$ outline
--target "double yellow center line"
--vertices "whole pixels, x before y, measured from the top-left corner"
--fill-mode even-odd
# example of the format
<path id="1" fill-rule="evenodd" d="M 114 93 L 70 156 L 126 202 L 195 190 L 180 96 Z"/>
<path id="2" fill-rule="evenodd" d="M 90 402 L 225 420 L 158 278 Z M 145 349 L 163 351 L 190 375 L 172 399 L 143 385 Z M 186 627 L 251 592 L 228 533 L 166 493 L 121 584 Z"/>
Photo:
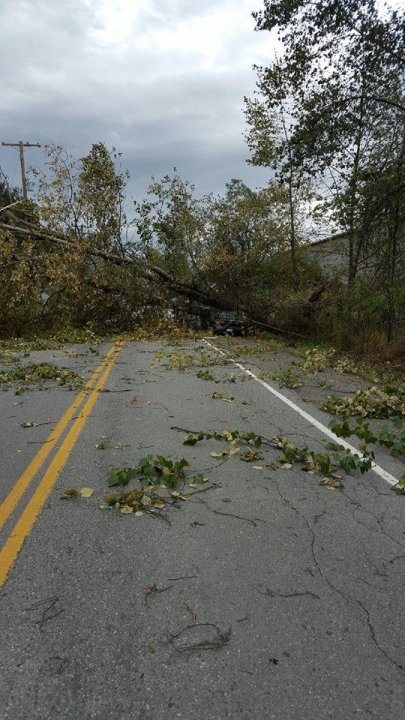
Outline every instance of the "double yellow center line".
<path id="1" fill-rule="evenodd" d="M 17 481 L 8 495 L 0 506 L 0 530 L 11 515 L 65 430 L 67 426 L 81 406 L 87 396 L 88 398 L 78 416 L 71 427 L 32 496 L 23 510 L 17 522 L 0 551 L 0 588 L 4 583 L 8 574 L 26 538 L 30 532 L 38 515 L 51 491 L 59 474 L 67 461 L 76 442 L 97 400 L 99 394 L 105 384 L 124 345 L 124 341 L 119 341 L 106 353 L 98 367 L 94 371 L 85 386 L 61 418 L 36 455 Z M 94 387 L 91 393 L 88 397 L 88 391 Z"/>

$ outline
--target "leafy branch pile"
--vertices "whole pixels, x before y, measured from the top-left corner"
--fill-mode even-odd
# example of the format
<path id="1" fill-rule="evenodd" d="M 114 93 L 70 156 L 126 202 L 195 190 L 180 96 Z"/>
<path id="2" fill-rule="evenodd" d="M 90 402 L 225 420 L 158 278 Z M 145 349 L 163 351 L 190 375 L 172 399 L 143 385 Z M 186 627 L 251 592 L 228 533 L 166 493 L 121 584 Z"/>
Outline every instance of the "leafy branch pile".
<path id="1" fill-rule="evenodd" d="M 221 460 L 225 460 L 235 455 L 239 455 L 240 459 L 246 462 L 253 462 L 258 460 L 262 457 L 259 451 L 259 449 L 263 443 L 263 437 L 252 432 L 242 434 L 237 430 L 224 430 L 223 433 L 201 431 L 197 433 L 189 433 L 183 441 L 183 445 L 194 446 L 197 442 L 214 439 L 215 440 L 228 443 L 228 449 L 223 451 L 211 451 L 210 456 Z M 241 452 L 238 443 L 248 446 Z"/>
<path id="2" fill-rule="evenodd" d="M 328 397 L 327 401 L 323 404 L 322 409 L 328 412 L 341 415 L 345 417 L 357 415 L 361 415 L 364 417 L 387 418 L 392 417 L 399 417 L 405 414 L 405 389 L 402 384 L 395 393 L 389 393 L 375 386 L 373 386 L 365 390 L 359 390 L 350 397 L 343 398 L 339 398 L 332 396 Z"/>
<path id="3" fill-rule="evenodd" d="M 150 512 L 157 510 L 163 510 L 167 504 L 171 504 L 180 500 L 185 502 L 186 498 L 177 488 L 186 486 L 195 487 L 208 481 L 201 473 L 194 476 L 186 476 L 185 470 L 190 464 L 186 459 L 174 460 L 161 456 L 148 455 L 141 459 L 136 467 L 118 468 L 111 470 L 108 476 L 108 487 L 122 487 L 121 492 L 107 494 L 100 505 L 101 509 L 119 509 L 124 515 L 133 513 L 137 516 L 141 516 L 145 511 Z M 130 490 L 126 488 L 132 480 L 137 480 L 139 487 Z M 170 494 L 161 494 L 165 489 Z"/>
<path id="4" fill-rule="evenodd" d="M 17 385 L 16 394 L 20 394 L 29 389 L 30 386 L 35 385 L 41 387 L 44 382 L 48 380 L 53 380 L 70 390 L 77 389 L 83 386 L 84 380 L 72 370 L 64 367 L 59 368 L 52 364 L 48 363 L 30 363 L 26 364 L 18 363 L 13 369 L 0 371 L 0 385 L 4 390 Z"/>
<path id="5" fill-rule="evenodd" d="M 393 428 L 384 425 L 380 430 L 376 441 L 387 448 L 392 455 L 397 456 L 405 456 L 405 426 L 403 418 L 399 418 L 393 422 Z"/>
<path id="6" fill-rule="evenodd" d="M 173 353 L 168 356 L 168 360 L 164 364 L 166 368 L 170 369 L 174 369 L 178 370 L 183 371 L 195 365 L 195 360 L 192 355 L 186 355 L 179 352 L 177 353 Z"/>
<path id="7" fill-rule="evenodd" d="M 183 371 L 193 367 L 206 368 L 216 366 L 220 366 L 229 364 L 230 360 L 216 356 L 210 356 L 201 350 L 197 358 L 190 354 L 186 354 L 180 350 L 176 352 L 168 353 L 160 351 L 154 352 L 154 364 L 162 362 L 167 369 Z M 209 371 L 199 370 L 197 376 L 202 379 L 211 379 Z"/>
<path id="8" fill-rule="evenodd" d="M 261 436 L 254 433 L 241 433 L 237 430 L 226 430 L 222 433 L 212 433 L 208 432 L 190 433 L 182 443 L 186 445 L 194 445 L 199 441 L 212 439 L 229 443 L 227 450 L 220 452 L 214 451 L 209 454 L 222 461 L 238 454 L 241 460 L 248 462 L 256 462 L 262 457 L 258 449 L 265 443 L 281 450 L 278 460 L 278 466 L 283 469 L 291 469 L 294 463 L 300 463 L 305 467 L 301 468 L 311 474 L 319 473 L 325 476 L 321 483 L 331 489 L 342 487 L 341 478 L 335 471 L 339 467 L 348 473 L 358 468 L 362 474 L 370 470 L 374 454 L 370 451 L 365 451 L 362 456 L 352 453 L 337 445 L 331 443 L 325 447 L 332 452 L 317 453 L 305 447 L 299 448 L 290 443 L 286 437 L 278 436 L 269 441 Z M 239 451 L 241 443 L 248 446 L 243 452 Z M 277 466 L 271 465 L 273 469 Z"/>
<path id="9" fill-rule="evenodd" d="M 385 425 L 380 429 L 377 435 L 372 432 L 368 423 L 362 418 L 357 418 L 354 426 L 349 423 L 346 418 L 341 424 L 337 421 L 332 421 L 329 426 L 338 437 L 347 438 L 355 435 L 360 441 L 359 447 L 360 451 L 366 450 L 369 444 L 379 444 L 387 448 L 393 456 L 405 456 L 405 424 L 403 418 L 398 418 L 393 422 L 392 427 Z"/>
<path id="10" fill-rule="evenodd" d="M 32 351 L 43 350 L 64 350 L 63 342 L 65 341 L 55 338 L 33 337 L 31 340 L 21 339 L 0 340 L 0 362 L 6 364 L 15 361 L 18 356 L 28 357 Z"/>
<path id="11" fill-rule="evenodd" d="M 234 397 L 218 391 L 214 391 L 213 395 L 212 393 L 212 398 L 216 400 L 222 400 L 225 402 L 232 402 L 234 399 Z"/>
<path id="12" fill-rule="evenodd" d="M 305 351 L 306 359 L 303 366 L 304 371 L 310 374 L 323 371 L 327 367 L 332 366 L 334 356 L 336 352 L 333 348 L 323 348 L 315 347 Z"/>
<path id="13" fill-rule="evenodd" d="M 358 372 L 358 368 L 355 362 L 351 358 L 344 356 L 337 359 L 333 366 L 334 370 L 339 373 L 346 374 L 355 374 Z"/>
<path id="14" fill-rule="evenodd" d="M 343 487 L 341 475 L 337 472 L 339 468 L 348 474 L 357 469 L 363 474 L 371 469 L 375 454 L 368 446 L 378 440 L 387 446 L 393 454 L 405 454 L 405 430 L 401 420 L 395 423 L 395 432 L 386 427 L 382 428 L 378 438 L 373 435 L 367 423 L 360 418 L 352 428 L 346 420 L 341 424 L 335 421 L 331 424 L 331 428 L 339 438 L 354 435 L 360 440 L 358 455 L 336 443 L 327 443 L 324 452 L 316 452 L 304 447 L 296 447 L 285 436 L 277 436 L 270 440 L 252 432 L 242 433 L 237 430 L 187 432 L 182 445 L 193 446 L 200 442 L 214 440 L 228 445 L 223 451 L 211 451 L 210 456 L 225 463 L 236 455 L 241 461 L 252 463 L 262 460 L 261 447 L 266 445 L 276 448 L 279 452 L 277 462 L 265 466 L 274 469 L 278 467 L 287 470 L 300 463 L 302 470 L 311 475 L 318 474 L 323 475 L 319 483 L 327 489 L 334 490 Z M 141 459 L 136 467 L 113 468 L 108 475 L 108 487 L 121 490 L 105 494 L 99 509 L 118 509 L 124 514 L 133 514 L 138 517 L 145 513 L 154 513 L 178 502 L 187 500 L 187 495 L 182 494 L 184 487 L 194 488 L 209 481 L 202 472 L 190 477 L 185 470 L 191 465 L 186 459 L 174 460 L 161 455 L 147 455 Z M 90 497 L 94 491 L 90 488 L 76 489 L 72 488 L 64 491 L 63 498 Z M 405 475 L 392 490 L 401 495 L 405 494 Z M 263 470 L 264 464 L 253 465 L 254 469 Z M 136 483 L 136 487 L 128 487 L 133 479 Z"/>
<path id="15" fill-rule="evenodd" d="M 273 376 L 273 379 L 276 380 L 280 387 L 285 387 L 293 389 L 297 388 L 302 387 L 303 383 L 303 379 L 301 375 L 297 372 L 291 368 L 287 367 Z"/>
<path id="16" fill-rule="evenodd" d="M 273 375 L 273 379 L 277 381 L 280 387 L 297 388 L 301 387 L 304 383 L 307 376 L 323 372 L 326 368 L 330 368 L 336 372 L 342 374 L 354 374 L 358 372 L 359 368 L 351 358 L 345 355 L 341 355 L 337 356 L 335 348 L 324 348 L 314 347 L 305 352 L 306 359 L 303 363 L 296 361 L 292 361 L 289 366 L 280 370 L 277 374 Z M 378 382 L 378 379 L 373 377 L 373 382 Z M 365 373 L 365 368 L 363 365 L 363 370 Z"/>
<path id="17" fill-rule="evenodd" d="M 342 488 L 341 476 L 336 472 L 338 468 L 349 474 L 354 470 L 358 469 L 363 474 L 371 469 L 372 463 L 374 456 L 372 452 L 368 451 L 360 455 L 355 454 L 339 445 L 332 443 L 327 443 L 325 447 L 331 452 L 317 452 L 311 451 L 306 447 L 298 448 L 293 445 L 284 437 L 276 437 L 277 447 L 282 451 L 279 456 L 278 461 L 283 469 L 290 469 L 294 463 L 299 463 L 303 466 L 301 469 L 311 474 L 319 473 L 324 476 L 320 483 L 329 489 Z"/>
<path id="18" fill-rule="evenodd" d="M 265 444 L 276 448 L 281 451 L 277 459 L 277 464 L 267 465 L 273 469 L 280 467 L 284 469 L 291 469 L 295 463 L 301 464 L 301 469 L 310 474 L 323 474 L 320 484 L 331 490 L 343 487 L 341 475 L 337 472 L 339 469 L 350 475 L 356 469 L 363 475 L 371 469 L 375 458 L 375 452 L 369 445 L 379 442 L 387 447 L 393 455 L 401 455 L 405 453 L 405 429 L 401 419 L 394 424 L 395 432 L 384 426 L 376 438 L 371 431 L 368 424 L 359 419 L 354 427 L 350 427 L 346 422 L 341 425 L 335 421 L 329 425 L 338 437 L 349 437 L 354 434 L 359 440 L 359 453 L 354 453 L 337 443 L 326 443 L 324 452 L 316 452 L 305 446 L 300 448 L 295 446 L 285 436 L 277 436 L 270 440 L 254 433 L 241 433 L 237 430 L 225 430 L 221 433 L 217 432 L 190 432 L 185 438 L 182 444 L 193 446 L 203 440 L 214 440 L 228 443 L 228 448 L 223 451 L 212 451 L 210 455 L 219 460 L 225 461 L 236 455 L 245 462 L 256 462 L 262 459 L 260 448 Z M 403 494 L 402 488 L 405 481 L 403 477 L 393 489 L 399 494 Z M 248 446 L 241 451 L 241 445 Z M 262 464 L 256 468 L 263 469 Z"/>
<path id="19" fill-rule="evenodd" d="M 403 418 L 399 418 L 394 421 L 391 428 L 384 425 L 376 436 L 372 431 L 368 423 L 364 422 L 364 418 L 357 418 L 355 425 L 351 425 L 346 418 L 343 422 L 333 421 L 329 425 L 333 432 L 339 437 L 347 438 L 355 435 L 359 440 L 359 450 L 363 453 L 363 457 L 367 458 L 374 459 L 374 453 L 369 447 L 370 444 L 379 444 L 385 446 L 393 456 L 405 456 L 405 426 Z M 405 475 L 403 475 L 398 482 L 392 489 L 398 494 L 405 494 Z"/>

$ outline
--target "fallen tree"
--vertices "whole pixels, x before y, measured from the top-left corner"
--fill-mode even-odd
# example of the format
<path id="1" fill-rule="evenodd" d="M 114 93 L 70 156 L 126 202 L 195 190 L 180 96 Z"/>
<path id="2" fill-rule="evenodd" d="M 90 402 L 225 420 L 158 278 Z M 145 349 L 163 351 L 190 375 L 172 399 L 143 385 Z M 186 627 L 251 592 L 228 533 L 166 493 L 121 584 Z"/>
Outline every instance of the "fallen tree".
<path id="1" fill-rule="evenodd" d="M 171 294 L 197 304 L 202 308 L 220 311 L 235 311 L 234 305 L 228 299 L 214 295 L 197 287 L 180 281 L 161 267 L 154 265 L 147 265 L 135 256 L 119 255 L 101 250 L 84 241 L 49 233 L 46 229 L 24 223 L 24 226 L 1 222 L 0 228 L 8 233 L 10 238 L 14 236 L 28 240 L 48 242 L 57 246 L 71 250 L 76 250 L 87 256 L 100 259 L 116 266 L 130 266 L 136 268 L 136 275 L 141 277 L 149 284 L 157 285 L 157 290 L 163 288 Z M 309 324 L 318 307 L 324 307 L 327 302 L 326 297 L 329 291 L 336 290 L 336 280 L 325 283 L 313 291 L 308 301 L 275 308 L 263 308 L 259 311 L 245 306 L 239 306 L 238 311 L 246 316 L 253 325 L 277 333 L 286 333 L 302 337 L 305 326 Z M 130 294 L 121 286 L 98 282 L 90 277 L 84 280 L 91 287 L 106 295 L 115 293 L 124 297 Z M 301 322 L 294 321 L 294 317 L 299 312 Z"/>

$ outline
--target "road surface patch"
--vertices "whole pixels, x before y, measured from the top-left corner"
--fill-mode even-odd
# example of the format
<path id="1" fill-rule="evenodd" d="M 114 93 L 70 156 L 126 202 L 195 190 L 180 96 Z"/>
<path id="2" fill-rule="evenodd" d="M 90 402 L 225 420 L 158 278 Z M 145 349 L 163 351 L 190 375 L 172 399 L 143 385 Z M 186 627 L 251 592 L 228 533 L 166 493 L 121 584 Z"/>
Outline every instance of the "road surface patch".
<path id="1" fill-rule="evenodd" d="M 111 356 L 114 351 L 113 346 L 106 354 L 85 385 L 85 387 L 77 396 L 42 445 L 40 449 L 24 471 L 3 502 L 0 506 L 0 531 L 12 513 L 34 478 L 41 468 L 52 450 L 62 435 L 67 425 L 73 417 L 84 401 L 88 390 L 92 388 L 104 366 Z"/>
<path id="2" fill-rule="evenodd" d="M 108 361 L 106 365 L 102 362 L 96 372 L 101 368 L 103 372 L 82 410 L 79 416 L 75 421 L 44 475 L 33 495 L 26 506 L 0 552 L 0 588 L 4 583 L 8 574 L 18 555 L 26 538 L 29 534 L 42 508 L 52 489 L 59 474 L 66 463 L 75 444 L 86 422 L 92 411 L 100 393 L 110 374 L 123 347 L 123 343 L 117 343 L 108 354 Z"/>

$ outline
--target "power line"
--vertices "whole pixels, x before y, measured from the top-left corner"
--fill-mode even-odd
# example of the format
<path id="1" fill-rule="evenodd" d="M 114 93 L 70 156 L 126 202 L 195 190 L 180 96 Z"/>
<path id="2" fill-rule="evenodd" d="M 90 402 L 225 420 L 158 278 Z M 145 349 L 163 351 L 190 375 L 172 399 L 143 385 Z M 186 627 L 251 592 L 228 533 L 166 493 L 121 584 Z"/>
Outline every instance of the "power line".
<path id="1" fill-rule="evenodd" d="M 27 183 L 25 170 L 24 149 L 26 147 L 36 147 L 40 148 L 42 146 L 37 143 L 24 142 L 20 140 L 18 143 L 8 143 L 2 142 L 2 146 L 15 147 L 19 149 L 21 176 L 22 183 L 23 199 L 26 200 L 28 199 Z"/>

